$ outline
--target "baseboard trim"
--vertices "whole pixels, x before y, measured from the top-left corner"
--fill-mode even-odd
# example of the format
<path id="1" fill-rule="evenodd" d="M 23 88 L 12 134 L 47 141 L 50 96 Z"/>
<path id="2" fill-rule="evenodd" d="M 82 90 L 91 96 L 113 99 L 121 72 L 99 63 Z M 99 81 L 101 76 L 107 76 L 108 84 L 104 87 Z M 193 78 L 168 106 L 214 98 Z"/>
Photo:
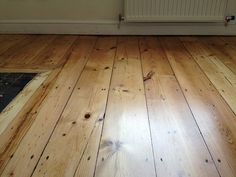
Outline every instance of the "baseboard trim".
<path id="1" fill-rule="evenodd" d="M 236 35 L 236 24 L 230 24 L 226 26 L 222 23 L 122 23 L 118 29 L 118 22 L 114 21 L 51 21 L 0 21 L 0 33 L 3 34 L 70 34 L 99 35 L 97 34 L 104 35 Z"/>

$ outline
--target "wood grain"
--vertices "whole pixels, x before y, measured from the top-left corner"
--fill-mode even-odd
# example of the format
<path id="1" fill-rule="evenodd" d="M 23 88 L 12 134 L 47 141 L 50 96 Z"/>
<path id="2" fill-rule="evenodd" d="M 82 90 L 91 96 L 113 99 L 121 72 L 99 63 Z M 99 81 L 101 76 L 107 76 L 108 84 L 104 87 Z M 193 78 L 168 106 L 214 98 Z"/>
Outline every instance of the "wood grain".
<path id="1" fill-rule="evenodd" d="M 210 54 L 212 53 L 200 43 L 196 42 L 192 43 L 187 42 L 183 42 L 183 43 L 186 48 L 191 54 L 195 60 L 197 62 L 209 79 L 217 89 L 222 96 L 229 105 L 236 115 L 236 74 L 233 73 L 229 68 L 225 66 L 217 56 Z"/>
<path id="2" fill-rule="evenodd" d="M 8 163 L 2 173 L 3 176 L 12 176 L 16 175 L 19 176 L 26 177 L 31 175 L 38 160 L 53 131 L 56 124 L 66 104 L 68 99 L 71 95 L 71 91 L 74 87 L 87 61 L 87 57 L 90 51 L 93 46 L 95 39 L 94 37 L 86 39 L 90 42 L 85 43 L 86 47 L 82 47 L 80 51 L 80 41 L 77 41 L 77 44 L 74 49 L 71 53 L 69 57 L 67 62 L 61 71 L 53 87 L 48 94 L 46 99 L 43 101 L 41 109 L 38 111 L 34 122 L 22 140 L 15 152 L 13 156 Z"/>
<path id="3" fill-rule="evenodd" d="M 0 55 L 1 67 L 6 67 L 9 63 L 10 62 L 15 58 L 19 56 L 17 55 L 24 55 L 24 51 L 26 47 L 27 49 L 31 44 L 37 37 L 34 35 L 28 35 L 27 37 L 26 35 L 24 39 L 20 41 L 20 44 L 16 43 L 18 44 L 12 46 L 6 50 L 2 53 Z"/>
<path id="4" fill-rule="evenodd" d="M 57 37 L 52 41 L 48 47 L 47 47 L 36 56 L 29 61 L 29 64 L 32 65 L 37 68 L 37 67 L 44 66 L 49 66 L 53 68 L 54 68 L 61 65 L 65 63 L 67 57 L 63 57 L 66 55 L 70 54 L 71 51 L 69 50 L 71 47 L 76 38 L 76 36 L 70 35 L 63 35 L 59 36 L 55 36 Z"/>
<path id="5" fill-rule="evenodd" d="M 199 36 L 198 41 L 203 45 L 206 50 L 210 50 L 211 51 L 211 55 L 214 55 L 227 67 L 235 74 L 236 74 L 236 63 L 235 56 L 227 52 L 228 49 L 225 49 L 225 45 L 228 45 L 228 43 L 221 40 L 217 38 L 209 37 L 204 37 L 206 38 L 201 37 L 201 39 Z M 232 46 L 232 45 L 233 44 L 229 45 Z"/>
<path id="6" fill-rule="evenodd" d="M 33 40 L 32 40 L 30 44 L 26 45 L 23 49 L 19 51 L 5 63 L 5 67 L 10 67 L 8 66 L 16 65 L 23 66 L 29 63 L 30 60 L 35 57 L 46 48 L 49 43 L 56 37 L 52 35 L 38 35 L 40 36 L 35 36 Z"/>
<path id="7" fill-rule="evenodd" d="M 155 38 L 145 37 L 147 38 L 141 40 L 140 44 L 144 75 L 151 70 L 155 73 L 150 81 L 145 82 L 146 95 L 152 135 L 152 139 L 154 148 L 154 154 L 157 172 L 157 176 L 174 177 L 172 176 L 210 177 L 219 177 L 219 176 L 211 156 L 203 140 L 197 125 L 175 77 L 172 71 L 159 41 Z M 162 70 L 166 67 L 165 71 Z"/>
<path id="8" fill-rule="evenodd" d="M 91 160 L 97 157 L 98 148 L 103 122 L 103 117 L 105 113 L 105 109 L 110 81 L 116 49 L 116 37 L 103 37 L 98 40 L 96 45 L 89 58 L 89 60 L 85 67 L 68 103 L 48 144 L 45 150 L 33 175 L 34 177 L 39 176 L 49 176 L 47 177 L 56 176 L 73 176 L 77 168 L 81 168 L 83 165 L 83 172 L 78 169 L 78 173 L 82 173 L 88 177 L 93 175 L 96 160 Z M 93 146 L 93 152 L 89 151 L 88 146 Z M 84 161 L 92 162 L 87 164 L 86 167 Z M 96 141 L 90 141 L 93 136 Z M 63 146 L 66 144 L 71 148 L 68 152 L 68 146 Z M 51 169 L 47 169 L 49 165 Z"/>
<path id="9" fill-rule="evenodd" d="M 6 51 L 6 50 L 15 45 L 18 45 L 16 46 L 20 45 L 21 40 L 22 40 L 27 36 L 23 35 L 0 35 L 0 44 L 1 42 L 0 49 L 0 55 Z M 0 60 L 0 66 L 3 61 L 1 60 Z"/>
<path id="10" fill-rule="evenodd" d="M 0 154 L 0 172 L 2 172 L 8 162 L 9 159 L 11 159 L 15 151 L 23 138 L 31 126 L 35 119 L 38 111 L 43 105 L 41 104 L 51 89 L 55 81 L 53 80 L 57 77 L 60 70 L 56 69 L 57 70 L 51 71 L 51 73 L 47 78 L 33 94 L 32 96 L 22 108 L 19 112 L 15 117 L 11 117 L 14 119 L 11 122 L 0 136 L 0 147 L 1 151 Z M 16 109 L 13 106 L 13 110 Z"/>
<path id="11" fill-rule="evenodd" d="M 167 56 L 179 82 L 193 114 L 211 154 L 219 172 L 222 177 L 232 177 L 236 176 L 236 153 L 235 149 L 236 135 L 236 123 L 234 114 L 214 87 L 201 70 L 190 54 L 187 52 L 181 43 L 177 38 L 160 38 L 161 41 L 163 41 L 163 46 L 167 55 Z"/>
<path id="12" fill-rule="evenodd" d="M 0 35 L 0 72 L 47 72 L 51 73 L 32 95 L 27 99 L 23 95 L 19 102 L 26 104 L 13 107 L 14 113 L 2 122 L 7 122 L 5 127 L 0 121 L 0 176 L 13 176 L 17 177 L 42 176 L 107 177 L 113 176 L 128 177 L 151 177 L 156 176 L 177 177 L 236 177 L 236 121 L 235 108 L 236 42 L 235 37 L 183 36 L 174 37 L 100 36 L 52 35 Z"/>
<path id="13" fill-rule="evenodd" d="M 155 171 L 153 156 L 150 133 L 149 124 L 146 105 L 144 91 L 140 57 L 137 38 L 133 37 L 121 37 L 118 43 L 117 54 L 115 62 L 113 75 L 111 83 L 111 88 L 109 92 L 108 104 L 105 119 L 102 137 L 100 146 L 95 175 L 96 177 L 115 176 L 137 177 L 141 177 L 145 176 L 152 177 L 156 176 Z"/>
<path id="14" fill-rule="evenodd" d="M 14 118 L 20 111 L 34 93 L 38 88 L 46 79 L 49 76 L 50 72 L 46 72 L 44 73 L 38 74 L 35 78 L 30 81 L 26 86 L 7 106 L 0 114 L 0 134 L 2 134 L 6 128 L 11 122 Z"/>

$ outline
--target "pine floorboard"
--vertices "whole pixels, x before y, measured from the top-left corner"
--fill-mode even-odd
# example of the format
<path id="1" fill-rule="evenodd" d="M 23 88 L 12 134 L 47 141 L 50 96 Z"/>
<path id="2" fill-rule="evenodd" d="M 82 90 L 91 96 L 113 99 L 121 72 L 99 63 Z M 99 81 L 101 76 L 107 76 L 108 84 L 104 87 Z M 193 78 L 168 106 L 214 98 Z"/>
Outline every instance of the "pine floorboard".
<path id="1" fill-rule="evenodd" d="M 39 72 L 44 77 L 31 87 L 30 83 L 20 94 L 0 115 L 0 176 L 7 177 L 61 177 L 155 177 L 236 177 L 236 38 L 220 36 L 177 36 L 173 37 L 163 36 L 88 36 L 66 35 L 0 35 L 0 72 Z"/>

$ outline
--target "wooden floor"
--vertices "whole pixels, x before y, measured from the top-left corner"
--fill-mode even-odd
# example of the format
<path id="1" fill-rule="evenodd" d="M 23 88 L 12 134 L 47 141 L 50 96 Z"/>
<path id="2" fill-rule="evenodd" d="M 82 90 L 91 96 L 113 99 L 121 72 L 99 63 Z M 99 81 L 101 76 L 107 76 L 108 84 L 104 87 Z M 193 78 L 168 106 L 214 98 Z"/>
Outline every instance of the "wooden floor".
<path id="1" fill-rule="evenodd" d="M 12 176 L 19 177 L 58 177 L 62 176 L 69 177 L 188 177 L 236 177 L 236 37 L 138 37 L 51 35 L 0 35 L 0 72 L 38 72 L 40 76 L 31 87 L 26 90 L 0 114 L 0 174 L 4 177 Z"/>

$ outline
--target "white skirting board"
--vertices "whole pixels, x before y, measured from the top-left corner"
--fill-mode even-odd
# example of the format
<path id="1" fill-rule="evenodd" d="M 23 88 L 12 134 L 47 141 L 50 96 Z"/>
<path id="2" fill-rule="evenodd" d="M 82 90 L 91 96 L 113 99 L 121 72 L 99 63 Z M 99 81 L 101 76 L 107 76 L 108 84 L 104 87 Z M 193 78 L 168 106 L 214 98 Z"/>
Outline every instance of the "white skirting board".
<path id="1" fill-rule="evenodd" d="M 95 35 L 99 34 L 104 35 L 236 35 L 236 24 L 229 24 L 225 27 L 224 23 L 125 23 L 123 22 L 120 24 L 120 28 L 118 28 L 118 22 L 114 21 L 105 21 L 97 22 L 87 21 L 89 22 L 79 21 L 0 21 L 0 34 L 74 34 Z"/>

